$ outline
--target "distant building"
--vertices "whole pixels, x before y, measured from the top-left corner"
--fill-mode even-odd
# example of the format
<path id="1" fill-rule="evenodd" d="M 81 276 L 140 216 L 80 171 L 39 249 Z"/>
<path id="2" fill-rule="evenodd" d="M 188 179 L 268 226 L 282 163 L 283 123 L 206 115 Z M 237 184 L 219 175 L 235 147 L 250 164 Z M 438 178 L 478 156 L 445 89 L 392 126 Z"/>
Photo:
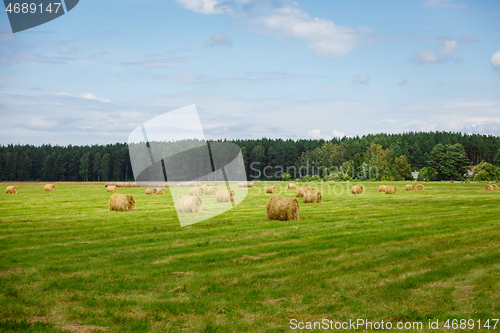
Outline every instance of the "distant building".
<path id="1" fill-rule="evenodd" d="M 466 175 L 469 178 L 473 178 L 474 170 L 477 166 L 476 164 L 475 166 L 471 166 L 468 171 Z"/>
<path id="2" fill-rule="evenodd" d="M 417 180 L 419 173 L 419 172 L 415 170 L 414 172 L 411 172 L 412 176 L 413 176 L 414 180 Z"/>

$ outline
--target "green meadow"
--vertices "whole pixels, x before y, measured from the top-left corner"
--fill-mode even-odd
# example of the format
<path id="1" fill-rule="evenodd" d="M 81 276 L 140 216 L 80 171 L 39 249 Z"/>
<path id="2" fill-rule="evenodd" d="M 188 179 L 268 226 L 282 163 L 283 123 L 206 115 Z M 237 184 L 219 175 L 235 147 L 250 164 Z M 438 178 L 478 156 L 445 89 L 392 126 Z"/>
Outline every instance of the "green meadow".
<path id="1" fill-rule="evenodd" d="M 266 205 L 270 195 L 264 193 L 264 182 L 250 189 L 244 201 L 231 210 L 205 221 L 181 228 L 170 195 L 145 195 L 143 188 L 119 188 L 118 193 L 134 195 L 137 204 L 134 212 L 108 211 L 109 194 L 103 185 L 56 184 L 56 192 L 45 192 L 42 184 L 17 184 L 19 194 L 5 194 L 4 189 L 8 184 L 4 182 L 0 198 L 0 331 L 27 332 L 182 332 L 289 332 L 292 318 L 302 322 L 327 320 L 338 322 L 361 319 L 381 322 L 424 322 L 424 331 L 429 320 L 439 320 L 441 332 L 446 319 L 490 320 L 490 331 L 500 331 L 500 323 L 494 330 L 492 320 L 500 316 L 500 191 L 483 191 L 484 184 L 446 183 L 424 183 L 426 191 L 404 191 L 405 182 L 384 183 L 398 187 L 397 195 L 387 195 L 376 190 L 382 183 L 366 182 L 364 195 L 347 194 L 348 183 L 306 184 L 322 188 L 323 204 L 304 204 L 300 198 L 300 221 L 266 221 Z M 294 196 L 294 190 L 280 195 Z"/>

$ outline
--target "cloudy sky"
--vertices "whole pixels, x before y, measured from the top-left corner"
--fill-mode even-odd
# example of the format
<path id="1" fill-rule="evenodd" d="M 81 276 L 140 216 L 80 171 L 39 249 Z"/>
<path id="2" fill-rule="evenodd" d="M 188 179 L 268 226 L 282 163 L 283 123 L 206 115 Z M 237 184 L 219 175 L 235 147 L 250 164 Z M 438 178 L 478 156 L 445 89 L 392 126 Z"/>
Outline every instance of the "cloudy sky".
<path id="1" fill-rule="evenodd" d="M 11 32 L 6 12 L 0 13 L 0 144 L 98 144 L 124 142 L 135 127 L 165 112 L 195 103 L 207 138 L 327 138 L 375 133 L 399 133 L 405 131 L 454 131 L 500 135 L 500 2 L 461 0 L 355 1 L 203 0 L 82 0 L 71 12 L 49 23 L 15 34 Z"/>

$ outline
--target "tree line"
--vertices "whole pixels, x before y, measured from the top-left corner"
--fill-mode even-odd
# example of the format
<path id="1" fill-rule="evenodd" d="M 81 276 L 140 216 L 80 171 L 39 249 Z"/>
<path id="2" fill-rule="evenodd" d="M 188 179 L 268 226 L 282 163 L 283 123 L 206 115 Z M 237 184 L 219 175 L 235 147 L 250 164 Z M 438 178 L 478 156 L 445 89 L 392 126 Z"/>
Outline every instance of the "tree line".
<path id="1" fill-rule="evenodd" d="M 307 178 L 316 177 L 339 180 L 349 177 L 355 179 L 384 179 L 389 180 L 408 179 L 411 170 L 422 170 L 429 180 L 460 178 L 466 166 L 477 165 L 483 162 L 496 166 L 500 166 L 500 137 L 488 135 L 469 134 L 446 132 L 408 132 L 400 134 L 381 134 L 339 138 L 328 140 L 299 140 L 267 139 L 229 140 L 241 148 L 248 179 L 282 179 L 290 174 L 291 178 Z M 17 181 L 130 181 L 134 179 L 130 160 L 128 145 L 124 143 L 87 146 L 15 145 L 0 145 L 0 180 Z"/>

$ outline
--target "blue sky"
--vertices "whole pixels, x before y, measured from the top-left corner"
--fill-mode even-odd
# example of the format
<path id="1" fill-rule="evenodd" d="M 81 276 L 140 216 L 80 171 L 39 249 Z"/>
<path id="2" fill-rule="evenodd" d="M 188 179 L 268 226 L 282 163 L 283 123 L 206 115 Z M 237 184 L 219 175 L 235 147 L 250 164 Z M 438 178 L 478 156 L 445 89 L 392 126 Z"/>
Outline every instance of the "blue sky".
<path id="1" fill-rule="evenodd" d="M 0 13 L 0 144 L 98 144 L 124 142 L 135 127 L 162 113 L 195 103 L 207 138 L 328 138 L 381 132 L 396 133 L 407 131 L 454 131 L 500 135 L 500 2 L 456 0 L 355 1 L 173 0 L 82 0 L 70 13 L 43 25 L 13 35 L 5 12 Z"/>

